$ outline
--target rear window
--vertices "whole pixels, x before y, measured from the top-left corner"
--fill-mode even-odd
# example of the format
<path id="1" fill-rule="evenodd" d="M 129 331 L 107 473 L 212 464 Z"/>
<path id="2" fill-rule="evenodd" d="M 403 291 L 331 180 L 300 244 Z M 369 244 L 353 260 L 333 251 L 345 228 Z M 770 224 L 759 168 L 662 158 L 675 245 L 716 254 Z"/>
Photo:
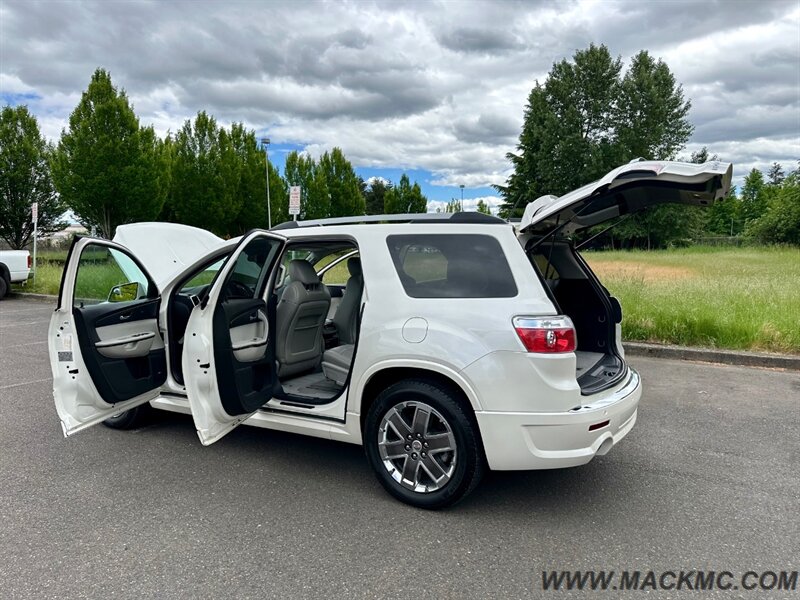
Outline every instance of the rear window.
<path id="1" fill-rule="evenodd" d="M 387 237 L 387 243 L 393 262 L 406 293 L 413 298 L 490 298 L 515 297 L 518 292 L 511 272 L 499 242 L 493 236 L 473 234 L 429 234 L 425 235 L 391 235 Z"/>

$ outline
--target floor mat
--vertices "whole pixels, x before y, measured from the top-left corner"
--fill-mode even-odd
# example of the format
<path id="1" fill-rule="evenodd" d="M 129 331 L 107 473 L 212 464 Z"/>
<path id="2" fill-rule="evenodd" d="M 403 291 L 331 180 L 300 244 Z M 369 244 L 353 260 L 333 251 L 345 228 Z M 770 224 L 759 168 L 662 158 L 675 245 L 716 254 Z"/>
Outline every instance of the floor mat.
<path id="1" fill-rule="evenodd" d="M 333 381 L 326 378 L 323 373 L 312 373 L 281 382 L 285 392 L 292 395 L 305 396 L 312 398 L 334 398 L 340 393 L 341 387 Z"/>

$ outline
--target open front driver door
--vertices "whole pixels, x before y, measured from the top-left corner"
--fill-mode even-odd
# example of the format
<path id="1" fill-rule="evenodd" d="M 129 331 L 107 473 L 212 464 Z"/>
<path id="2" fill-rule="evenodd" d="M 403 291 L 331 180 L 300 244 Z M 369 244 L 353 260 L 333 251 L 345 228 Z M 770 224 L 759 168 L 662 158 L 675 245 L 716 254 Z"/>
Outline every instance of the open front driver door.
<path id="1" fill-rule="evenodd" d="M 278 386 L 275 352 L 275 327 L 276 299 L 271 295 L 268 301 L 263 298 L 271 283 L 286 239 L 278 235 L 257 230 L 245 235 L 217 274 L 206 298 L 197 298 L 186 329 L 182 365 L 188 397 L 196 429 L 203 445 L 209 445 L 223 437 L 271 399 Z"/>
<path id="2" fill-rule="evenodd" d="M 90 238 L 77 238 L 71 246 L 62 280 L 58 304 L 50 322 L 48 339 L 55 405 L 65 435 L 70 435 L 98 423 L 115 414 L 148 402 L 157 396 L 166 378 L 166 358 L 163 340 L 158 325 L 160 299 L 159 292 L 146 270 L 126 248 L 113 242 Z"/>

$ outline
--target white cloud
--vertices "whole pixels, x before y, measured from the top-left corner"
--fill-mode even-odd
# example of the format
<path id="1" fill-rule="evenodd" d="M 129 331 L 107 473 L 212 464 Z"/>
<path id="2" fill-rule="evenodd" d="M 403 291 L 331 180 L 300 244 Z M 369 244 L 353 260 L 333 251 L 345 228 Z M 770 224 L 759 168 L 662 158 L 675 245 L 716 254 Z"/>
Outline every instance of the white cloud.
<path id="1" fill-rule="evenodd" d="M 528 93 L 536 79 L 543 80 L 553 63 L 592 43 L 605 43 L 625 60 L 642 48 L 666 60 L 694 103 L 690 116 L 697 129 L 685 154 L 705 144 L 724 159 L 737 161 L 737 172 L 778 161 L 788 164 L 800 156 L 800 12 L 795 1 L 684 2 L 594 1 L 415 3 L 266 3 L 209 1 L 204 3 L 4 2 L 0 7 L 0 93 L 7 99 L 29 103 L 48 137 L 56 139 L 96 66 L 109 69 L 116 84 L 126 89 L 143 123 L 152 123 L 160 133 L 176 129 L 199 110 L 208 110 L 221 122 L 241 121 L 279 143 L 300 144 L 313 156 L 339 145 L 356 166 L 424 169 L 432 172 L 434 185 L 480 187 L 504 182 L 510 169 L 504 154 L 514 150 Z"/>

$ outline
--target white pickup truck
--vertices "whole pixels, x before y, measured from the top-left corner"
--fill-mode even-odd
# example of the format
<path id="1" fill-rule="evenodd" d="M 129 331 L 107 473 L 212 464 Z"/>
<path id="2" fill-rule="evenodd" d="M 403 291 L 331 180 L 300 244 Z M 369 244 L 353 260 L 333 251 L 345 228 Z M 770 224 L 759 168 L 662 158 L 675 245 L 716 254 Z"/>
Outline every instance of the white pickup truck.
<path id="1" fill-rule="evenodd" d="M 24 250 L 2 250 L 0 253 L 0 300 L 9 292 L 12 283 L 19 283 L 27 281 L 32 264 L 31 257 L 28 251 Z"/>

